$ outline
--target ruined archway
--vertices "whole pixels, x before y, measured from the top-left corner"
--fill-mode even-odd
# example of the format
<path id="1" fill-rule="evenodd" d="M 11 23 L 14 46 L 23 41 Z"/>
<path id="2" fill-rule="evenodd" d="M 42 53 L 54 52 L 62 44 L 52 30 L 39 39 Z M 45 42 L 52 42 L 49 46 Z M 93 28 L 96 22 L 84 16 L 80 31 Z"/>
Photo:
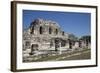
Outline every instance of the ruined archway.
<path id="1" fill-rule="evenodd" d="M 32 44 L 31 47 L 31 54 L 33 54 L 35 53 L 33 52 L 38 50 L 38 44 Z"/>

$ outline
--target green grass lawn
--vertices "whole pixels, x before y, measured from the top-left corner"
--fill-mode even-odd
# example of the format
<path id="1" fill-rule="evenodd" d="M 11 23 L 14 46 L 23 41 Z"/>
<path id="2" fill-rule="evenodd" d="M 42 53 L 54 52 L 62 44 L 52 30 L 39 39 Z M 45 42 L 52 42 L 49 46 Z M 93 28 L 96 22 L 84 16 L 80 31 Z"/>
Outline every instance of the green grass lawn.
<path id="1" fill-rule="evenodd" d="M 87 59 L 91 59 L 91 50 L 89 49 L 85 49 L 80 51 L 75 51 L 68 53 L 61 54 L 53 55 L 46 55 L 40 56 L 41 57 L 37 59 L 35 59 L 36 57 L 32 57 L 31 56 L 32 60 L 27 62 L 35 62 L 48 61 L 57 61 L 70 60 L 80 60 Z M 38 56 L 36 56 L 38 57 L 40 57 Z"/>
<path id="2" fill-rule="evenodd" d="M 77 55 L 69 57 L 62 59 L 63 60 L 80 60 L 87 59 L 91 59 L 91 52 L 89 51 L 90 52 L 82 53 L 79 55 Z"/>

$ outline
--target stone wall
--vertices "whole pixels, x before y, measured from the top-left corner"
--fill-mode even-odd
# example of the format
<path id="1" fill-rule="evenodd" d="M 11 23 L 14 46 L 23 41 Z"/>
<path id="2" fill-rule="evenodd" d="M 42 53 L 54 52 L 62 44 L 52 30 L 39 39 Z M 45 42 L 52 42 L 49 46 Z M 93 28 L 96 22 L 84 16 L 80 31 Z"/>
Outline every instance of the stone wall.
<path id="1" fill-rule="evenodd" d="M 86 42 L 85 44 L 84 41 L 72 41 L 74 40 L 70 39 L 69 34 L 68 34 L 62 30 L 58 23 L 54 22 L 55 21 L 41 19 L 37 19 L 33 21 L 32 22 L 29 27 L 28 29 L 23 32 L 23 49 L 26 54 L 28 53 L 32 53 L 33 51 L 48 50 L 50 51 L 51 50 L 55 51 L 73 49 L 80 48 L 78 49 L 83 48 L 87 47 L 86 46 Z M 90 43 L 88 47 L 89 49 L 90 45 Z M 26 53 L 25 51 L 26 49 Z"/>

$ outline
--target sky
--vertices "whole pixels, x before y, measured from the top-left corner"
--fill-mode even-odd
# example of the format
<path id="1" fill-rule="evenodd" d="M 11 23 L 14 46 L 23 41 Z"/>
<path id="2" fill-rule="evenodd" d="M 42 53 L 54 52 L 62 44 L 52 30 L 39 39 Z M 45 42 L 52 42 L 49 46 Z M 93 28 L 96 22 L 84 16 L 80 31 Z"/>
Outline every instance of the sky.
<path id="1" fill-rule="evenodd" d="M 71 33 L 78 37 L 80 37 L 86 35 L 90 35 L 91 33 L 91 14 L 90 13 L 86 13 L 72 12 L 63 12 L 49 11 L 42 11 L 28 10 L 23 10 L 23 29 L 25 29 L 29 27 L 31 22 L 38 18 L 42 18 L 46 20 L 51 20 L 56 22 L 60 25 L 61 29 L 67 33 Z"/>

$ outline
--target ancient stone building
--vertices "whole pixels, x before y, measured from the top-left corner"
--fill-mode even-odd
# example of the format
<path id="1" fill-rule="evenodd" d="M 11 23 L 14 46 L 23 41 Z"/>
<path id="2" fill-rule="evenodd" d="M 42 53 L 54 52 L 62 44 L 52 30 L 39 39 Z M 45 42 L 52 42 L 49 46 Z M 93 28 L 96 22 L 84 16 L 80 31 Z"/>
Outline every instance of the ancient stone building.
<path id="1" fill-rule="evenodd" d="M 23 31 L 23 49 L 24 53 L 30 54 L 28 53 L 34 54 L 34 52 L 39 51 L 48 51 L 46 50 L 51 51 L 60 51 L 69 49 L 81 47 L 78 41 L 71 42 L 69 39 L 69 34 L 68 34 L 62 30 L 58 23 L 50 20 L 46 20 L 38 18 L 39 19 L 34 19 L 36 20 L 32 21 L 28 29 Z"/>

